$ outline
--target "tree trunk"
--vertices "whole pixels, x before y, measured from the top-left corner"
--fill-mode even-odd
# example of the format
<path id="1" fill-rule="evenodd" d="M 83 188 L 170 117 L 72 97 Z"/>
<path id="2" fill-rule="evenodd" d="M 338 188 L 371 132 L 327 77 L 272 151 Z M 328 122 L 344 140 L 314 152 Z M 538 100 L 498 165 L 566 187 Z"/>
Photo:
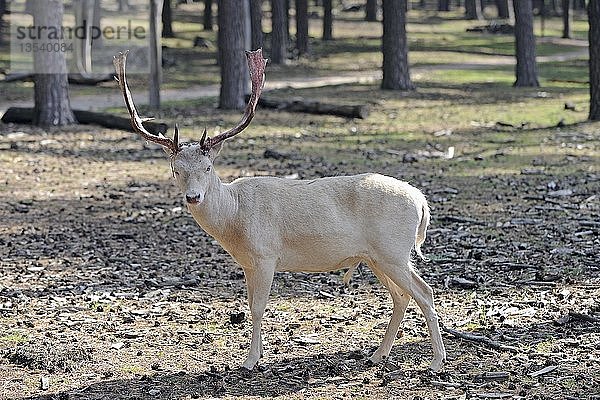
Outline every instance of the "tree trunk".
<path id="1" fill-rule="evenodd" d="M 308 8 L 308 0 L 296 0 L 296 45 L 299 55 L 303 55 L 309 52 L 309 41 Z"/>
<path id="2" fill-rule="evenodd" d="M 516 68 L 516 81 L 513 86 L 524 87 L 535 87 L 539 86 L 537 74 L 535 38 L 533 28 L 533 13 L 531 0 L 518 0 L 514 2 L 515 20 L 516 58 L 517 63 Z"/>
<path id="3" fill-rule="evenodd" d="M 35 73 L 34 96 L 34 114 L 33 123 L 42 126 L 61 126 L 76 123 L 76 120 L 71 109 L 68 90 L 68 77 L 65 53 L 57 51 L 55 52 L 34 52 L 34 69 Z M 34 25 L 60 30 L 63 20 L 64 8 L 62 0 L 47 0 L 33 2 Z M 43 42 L 47 44 L 60 43 L 60 40 L 54 40 L 44 37 Z"/>
<path id="4" fill-rule="evenodd" d="M 160 109 L 160 88 L 162 81 L 162 48 L 160 40 L 159 25 L 161 18 L 162 4 L 163 0 L 150 0 L 149 43 L 149 62 L 150 66 L 149 89 L 149 108 L 155 110 Z"/>
<path id="5" fill-rule="evenodd" d="M 406 33 L 406 7 L 405 0 L 383 0 L 383 35 L 382 40 L 383 62 L 383 73 L 382 88 L 396 90 L 411 90 L 415 88 L 410 79 L 408 60 L 408 45 Z"/>
<path id="6" fill-rule="evenodd" d="M 272 12 L 272 38 L 271 61 L 275 64 L 284 64 L 287 60 L 287 52 L 288 32 L 286 26 L 286 0 L 271 0 Z"/>
<path id="7" fill-rule="evenodd" d="M 213 0 L 204 0 L 203 26 L 203 29 L 209 31 L 213 30 L 213 17 L 212 10 Z"/>
<path id="8" fill-rule="evenodd" d="M 263 41 L 262 18 L 262 12 L 263 0 L 250 0 L 251 31 L 251 49 L 255 50 L 263 47 Z"/>
<path id="9" fill-rule="evenodd" d="M 451 11 L 450 10 L 450 0 L 438 0 L 438 11 L 445 12 Z"/>
<path id="10" fill-rule="evenodd" d="M 7 7 L 6 7 L 7 5 L 6 0 L 0 0 L 0 19 L 2 18 L 6 11 Z"/>
<path id="11" fill-rule="evenodd" d="M 590 81 L 590 110 L 589 119 L 596 121 L 600 120 L 600 2 L 595 0 L 589 1 L 588 10 L 589 30 L 588 34 L 589 46 L 589 59 Z"/>
<path id="12" fill-rule="evenodd" d="M 495 2 L 497 7 L 498 13 L 498 17 L 501 19 L 508 19 L 510 24 L 514 23 L 514 19 L 513 0 L 496 0 Z"/>
<path id="13" fill-rule="evenodd" d="M 162 38 L 171 38 L 175 37 L 172 27 L 172 9 L 171 0 L 163 0 L 162 19 Z"/>
<path id="14" fill-rule="evenodd" d="M 127 11 L 129 7 L 128 0 L 118 0 L 118 11 L 121 12 Z"/>
<path id="15" fill-rule="evenodd" d="M 332 2 L 332 0 L 323 0 L 323 8 L 324 12 L 323 21 L 323 35 L 322 40 L 333 40 L 332 28 L 333 28 Z"/>
<path id="16" fill-rule="evenodd" d="M 378 7 L 377 0 L 368 0 L 366 1 L 366 5 L 365 12 L 366 10 L 365 20 L 373 22 L 373 21 L 377 21 L 377 15 Z"/>
<path id="17" fill-rule="evenodd" d="M 572 13 L 571 12 L 571 0 L 562 0 L 562 11 L 563 27 L 563 31 L 562 38 L 571 38 Z"/>
<path id="18" fill-rule="evenodd" d="M 290 36 L 290 0 L 286 0 L 284 1 L 285 13 L 285 20 L 286 38 L 290 39 L 291 34 Z"/>
<path id="19" fill-rule="evenodd" d="M 481 0 L 466 0 L 465 5 L 466 19 L 471 20 L 479 20 L 483 19 L 482 9 L 482 5 Z"/>
<path id="20" fill-rule="evenodd" d="M 218 18 L 219 36 L 219 41 L 218 39 L 221 80 L 219 104 L 219 108 L 226 109 L 240 109 L 244 107 L 245 83 L 248 77 L 244 54 L 245 41 L 244 32 L 245 22 L 244 7 L 240 7 L 239 0 L 219 0 Z"/>

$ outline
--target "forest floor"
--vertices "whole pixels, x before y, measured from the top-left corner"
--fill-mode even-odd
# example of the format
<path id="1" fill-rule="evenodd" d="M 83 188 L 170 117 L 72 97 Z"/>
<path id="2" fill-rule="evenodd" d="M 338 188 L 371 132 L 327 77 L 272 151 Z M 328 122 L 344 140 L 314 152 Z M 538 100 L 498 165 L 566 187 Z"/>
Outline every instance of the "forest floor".
<path id="1" fill-rule="evenodd" d="M 256 372 L 238 371 L 248 346 L 250 329 L 242 271 L 222 249 L 195 224 L 173 183 L 162 151 L 129 133 L 82 126 L 53 132 L 19 125 L 2 126 L 0 166 L 4 174 L 0 181 L 0 247 L 2 251 L 0 275 L 0 396 L 17 399 L 174 399 L 227 397 L 338 398 L 598 398 L 600 394 L 600 283 L 598 266 L 600 219 L 600 139 L 597 124 L 579 124 L 558 128 L 514 128 L 473 120 L 470 128 L 379 134 L 381 120 L 403 129 L 394 114 L 427 105 L 437 107 L 426 86 L 411 94 L 382 93 L 381 106 L 365 121 L 260 110 L 253 127 L 227 145 L 216 167 L 226 182 L 238 176 L 270 175 L 306 178 L 375 171 L 407 180 L 423 190 L 431 201 L 433 220 L 424 250 L 432 262 L 417 264 L 422 276 L 434 287 L 438 310 L 444 326 L 490 338 L 489 344 L 463 340 L 444 332 L 449 359 L 443 372 L 434 376 L 427 369 L 432 353 L 423 317 L 414 305 L 410 307 L 388 363 L 368 367 L 366 357 L 380 341 L 392 309 L 388 296 L 367 268 L 361 268 L 347 289 L 341 282 L 341 274 L 277 274 L 264 324 L 265 356 Z M 482 94 L 473 88 L 451 99 L 454 104 L 471 104 Z M 187 113 L 210 114 L 211 105 L 168 111 L 185 119 Z M 237 113 L 222 113 L 208 124 L 233 124 Z M 377 92 L 376 86 L 358 85 L 344 90 Z M 455 147 L 453 158 L 446 158 L 449 146 Z"/>
<path id="2" fill-rule="evenodd" d="M 0 399 L 193 399 L 197 398 L 520 399 L 600 399 L 600 123 L 586 123 L 588 96 L 585 58 L 540 63 L 541 88 L 512 88 L 513 72 L 510 64 L 452 70 L 426 69 L 413 74 L 418 87 L 414 92 L 380 91 L 376 82 L 312 88 L 282 88 L 269 92 L 269 97 L 285 99 L 298 97 L 370 106 L 370 116 L 364 120 L 299 114 L 260 109 L 250 128 L 226 144 L 215 166 L 223 180 L 264 175 L 304 179 L 375 171 L 408 181 L 428 195 L 433 220 L 423 249 L 430 262 L 417 262 L 417 270 L 434 289 L 437 309 L 443 324 L 448 361 L 443 371 L 435 375 L 427 369 L 433 353 L 422 313 L 412 302 L 388 361 L 373 367 L 365 361 L 381 340 L 391 313 L 391 299 L 366 266 L 359 269 L 348 288 L 342 284 L 343 271 L 321 274 L 277 273 L 263 325 L 265 355 L 254 372 L 239 370 L 249 346 L 250 326 L 243 273 L 227 253 L 195 224 L 170 176 L 169 164 L 162 150 L 131 133 L 85 126 L 46 130 L 23 125 L 0 124 L 0 303 Z M 180 125 L 184 139 L 198 137 L 206 125 L 210 133 L 233 125 L 241 114 L 214 109 L 215 98 L 189 99 L 166 102 L 157 118 Z M 320 76 L 328 76 L 352 56 L 352 42 L 347 53 L 319 59 Z M 485 55 L 443 54 L 445 63 L 467 63 Z M 504 49 L 506 38 L 485 37 L 487 44 L 473 41 L 472 46 Z M 4 97 L 23 99 L 23 88 L 14 84 Z M 266 79 L 281 80 L 287 70 L 273 67 Z M 368 65 L 357 71 L 372 71 L 379 61 L 373 53 Z M 424 24 L 410 27 L 425 38 L 428 27 Z M 451 332 L 475 334 L 478 340 L 459 338 Z M 548 56 L 569 52 L 545 47 Z M 374 51 L 378 48 L 367 39 L 360 45 Z M 444 34 L 447 48 L 453 43 L 451 32 Z M 311 71 L 299 60 L 298 73 Z"/>

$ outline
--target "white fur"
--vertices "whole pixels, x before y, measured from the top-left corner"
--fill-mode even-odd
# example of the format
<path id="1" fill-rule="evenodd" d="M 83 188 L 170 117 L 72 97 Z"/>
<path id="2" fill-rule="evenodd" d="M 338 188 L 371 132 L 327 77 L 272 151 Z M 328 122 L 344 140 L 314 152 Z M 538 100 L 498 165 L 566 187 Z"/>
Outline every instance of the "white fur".
<path id="1" fill-rule="evenodd" d="M 380 174 L 367 174 L 306 180 L 290 180 L 271 177 L 243 178 L 224 185 L 213 170 L 212 163 L 218 151 L 207 156 L 202 154 L 198 146 L 191 145 L 183 148 L 174 159 L 173 164 L 178 184 L 186 197 L 190 211 L 199 225 L 219 242 L 222 246 L 242 267 L 246 278 L 253 329 L 249 354 L 243 366 L 252 370 L 262 354 L 261 322 L 267 302 L 275 271 L 323 272 L 351 267 L 351 272 L 360 261 L 366 263 L 390 292 L 394 305 L 391 320 L 382 343 L 372 356 L 370 361 L 379 362 L 389 354 L 410 298 L 414 298 L 425 316 L 432 340 L 434 356 L 430 367 L 436 371 L 440 369 L 446 357 L 433 302 L 432 289 L 417 275 L 410 262 L 412 248 L 421 256 L 420 247 L 424 240 L 429 222 L 429 208 L 422 192 L 407 183 Z"/>

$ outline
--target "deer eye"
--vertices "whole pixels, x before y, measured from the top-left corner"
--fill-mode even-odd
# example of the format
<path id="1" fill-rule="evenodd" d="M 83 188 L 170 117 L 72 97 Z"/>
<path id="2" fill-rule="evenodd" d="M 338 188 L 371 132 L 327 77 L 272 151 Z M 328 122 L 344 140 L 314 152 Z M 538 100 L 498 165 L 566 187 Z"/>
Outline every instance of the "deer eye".
<path id="1" fill-rule="evenodd" d="M 205 171 L 206 172 L 210 172 L 211 170 L 211 166 L 208 166 Z"/>
<path id="2" fill-rule="evenodd" d="M 177 176 L 181 175 L 180 174 L 179 171 L 174 171 L 174 175 Z"/>

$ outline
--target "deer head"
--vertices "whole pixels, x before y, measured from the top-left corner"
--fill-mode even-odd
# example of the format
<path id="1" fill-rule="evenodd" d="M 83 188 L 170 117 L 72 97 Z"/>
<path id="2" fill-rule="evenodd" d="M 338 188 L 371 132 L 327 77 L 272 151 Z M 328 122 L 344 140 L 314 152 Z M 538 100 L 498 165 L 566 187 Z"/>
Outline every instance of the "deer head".
<path id="1" fill-rule="evenodd" d="M 252 92 L 243 116 L 239 123 L 233 128 L 219 134 L 212 138 L 207 136 L 206 128 L 199 142 L 179 143 L 179 128 L 175 126 L 173 140 L 161 134 L 155 135 L 144 128 L 143 122 L 153 119 L 140 117 L 135 106 L 126 78 L 126 61 L 128 52 L 120 53 L 114 57 L 113 61 L 116 71 L 116 79 L 123 95 L 126 106 L 130 115 L 133 129 L 145 139 L 161 145 L 170 158 L 172 171 L 178 185 L 182 191 L 188 204 L 198 204 L 202 202 L 207 191 L 213 183 L 218 182 L 218 178 L 213 169 L 213 162 L 220 151 L 224 141 L 243 131 L 250 123 L 254 116 L 256 107 L 264 84 L 264 71 L 267 61 L 262 55 L 262 48 L 255 51 L 247 51 L 246 55 L 252 83 Z"/>

